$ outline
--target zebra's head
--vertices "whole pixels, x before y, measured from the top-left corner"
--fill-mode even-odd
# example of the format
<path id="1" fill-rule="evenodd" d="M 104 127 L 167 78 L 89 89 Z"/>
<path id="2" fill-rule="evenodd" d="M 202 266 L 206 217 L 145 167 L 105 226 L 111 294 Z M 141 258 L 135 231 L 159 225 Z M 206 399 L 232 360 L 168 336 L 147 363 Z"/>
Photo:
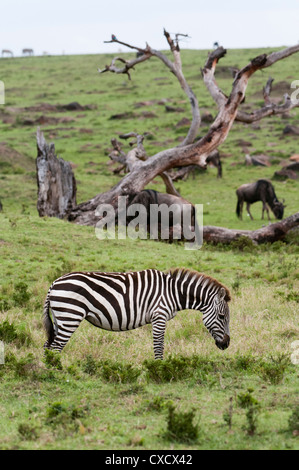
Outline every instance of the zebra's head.
<path id="1" fill-rule="evenodd" d="M 227 302 L 231 299 L 229 295 L 224 287 L 220 287 L 220 288 L 216 294 L 213 298 L 209 307 L 208 311 L 203 313 L 203 322 L 214 339 L 217 347 L 222 350 L 226 349 L 229 345 L 230 341 L 229 322 L 229 307 Z"/>

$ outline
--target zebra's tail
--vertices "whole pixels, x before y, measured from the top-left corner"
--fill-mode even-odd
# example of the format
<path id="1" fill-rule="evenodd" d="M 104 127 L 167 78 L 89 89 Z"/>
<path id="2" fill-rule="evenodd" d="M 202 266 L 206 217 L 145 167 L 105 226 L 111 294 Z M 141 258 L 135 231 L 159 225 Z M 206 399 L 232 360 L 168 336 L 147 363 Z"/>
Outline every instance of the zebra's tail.
<path id="1" fill-rule="evenodd" d="M 50 316 L 50 301 L 49 297 L 50 289 L 45 300 L 45 301 L 43 313 L 43 323 L 47 336 L 47 340 L 44 345 L 44 348 L 48 348 L 50 346 L 54 339 L 55 335 L 54 328 L 52 320 Z"/>

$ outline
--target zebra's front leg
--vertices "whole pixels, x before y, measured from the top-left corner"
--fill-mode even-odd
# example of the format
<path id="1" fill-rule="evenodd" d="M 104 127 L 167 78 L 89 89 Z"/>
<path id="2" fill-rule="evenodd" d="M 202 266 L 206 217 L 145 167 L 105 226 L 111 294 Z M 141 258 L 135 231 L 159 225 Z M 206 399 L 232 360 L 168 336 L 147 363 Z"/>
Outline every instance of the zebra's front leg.
<path id="1" fill-rule="evenodd" d="M 163 359 L 164 347 L 164 338 L 166 326 L 166 322 L 165 318 L 158 316 L 152 320 L 152 325 L 153 343 L 155 359 Z"/>

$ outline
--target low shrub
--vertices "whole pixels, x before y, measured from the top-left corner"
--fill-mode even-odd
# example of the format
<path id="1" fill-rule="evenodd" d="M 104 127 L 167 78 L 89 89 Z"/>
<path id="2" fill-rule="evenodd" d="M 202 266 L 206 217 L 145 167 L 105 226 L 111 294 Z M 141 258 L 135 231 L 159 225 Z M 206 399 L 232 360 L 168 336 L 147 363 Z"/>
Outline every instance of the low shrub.
<path id="1" fill-rule="evenodd" d="M 256 251 L 257 247 L 249 237 L 245 236 L 241 236 L 232 242 L 231 243 L 231 249 L 234 250 L 244 252 L 252 252 Z"/>
<path id="2" fill-rule="evenodd" d="M 195 417 L 195 410 L 193 409 L 190 411 L 185 412 L 181 411 L 176 411 L 174 406 L 170 405 L 168 408 L 167 425 L 167 429 L 164 437 L 170 440 L 176 439 L 181 442 L 190 443 L 196 441 L 198 438 L 199 432 L 199 428 L 198 424 L 194 424 L 193 421 Z"/>
<path id="3" fill-rule="evenodd" d="M 176 381 L 184 379 L 188 377 L 190 373 L 190 366 L 188 358 L 180 357 L 171 357 L 173 358 L 164 359 L 163 361 L 159 360 L 146 360 L 143 364 L 147 371 L 148 378 L 153 381 L 157 383 L 161 383 L 165 382 Z"/>
<path id="4" fill-rule="evenodd" d="M 25 329 L 24 325 L 20 325 L 16 326 L 13 322 L 11 324 L 8 320 L 4 320 L 0 325 L 0 339 L 5 343 L 14 343 L 18 347 L 31 344 L 32 340 L 31 341 L 31 336 Z"/>
<path id="5" fill-rule="evenodd" d="M 39 430 L 37 426 L 31 423 L 25 422 L 27 423 L 20 423 L 18 427 L 18 432 L 21 438 L 21 439 L 28 440 L 36 440 L 39 436 Z"/>
<path id="6" fill-rule="evenodd" d="M 47 368 L 54 368 L 58 370 L 62 370 L 63 368 L 61 362 L 61 356 L 59 352 L 54 350 L 45 349 L 44 354 L 43 362 L 44 362 Z"/>
<path id="7" fill-rule="evenodd" d="M 145 405 L 146 409 L 151 412 L 161 412 L 167 410 L 169 406 L 173 405 L 172 401 L 161 396 L 157 396 L 150 400 L 146 400 Z"/>
<path id="8" fill-rule="evenodd" d="M 285 372 L 285 371 L 289 364 L 289 359 L 286 355 L 282 354 L 275 357 L 271 356 L 269 361 L 261 361 L 258 367 L 258 374 L 265 380 L 269 381 L 271 384 L 276 385 L 282 382 Z"/>
<path id="9" fill-rule="evenodd" d="M 261 407 L 260 403 L 252 396 L 253 389 L 248 388 L 247 392 L 239 394 L 237 397 L 237 401 L 240 407 L 247 410 L 246 411 L 247 425 L 246 429 L 249 435 L 253 435 L 256 431 L 257 427 L 257 422 Z"/>
<path id="10" fill-rule="evenodd" d="M 87 355 L 84 361 L 82 362 L 81 367 L 83 372 L 88 374 L 91 375 L 95 375 L 97 372 L 99 367 L 97 363 L 94 358 L 90 355 Z"/>
<path id="11" fill-rule="evenodd" d="M 136 382 L 138 378 L 141 374 L 141 369 L 138 369 L 130 364 L 124 364 L 117 362 L 106 361 L 101 365 L 100 372 L 103 379 L 109 382 L 120 383 L 131 383 Z"/>
<path id="12" fill-rule="evenodd" d="M 162 361 L 160 360 L 146 360 L 143 364 L 146 369 L 148 379 L 154 382 L 159 383 L 184 380 L 188 378 L 199 383 L 206 383 L 208 373 L 213 371 L 215 367 L 213 360 L 208 360 L 195 355 L 191 357 L 177 356 L 167 358 Z"/>
<path id="13" fill-rule="evenodd" d="M 50 404 L 46 411 L 46 424 L 50 426 L 55 430 L 58 431 L 64 435 L 82 430 L 85 430 L 85 426 L 82 424 L 81 420 L 85 418 L 89 415 L 89 410 L 88 406 L 80 406 L 68 405 L 61 402 L 55 402 Z"/>
<path id="14" fill-rule="evenodd" d="M 28 378 L 33 379 L 37 366 L 34 360 L 33 354 L 29 353 L 28 355 L 18 360 L 15 360 L 14 365 L 15 376 L 19 378 L 24 378 L 22 379 Z"/>

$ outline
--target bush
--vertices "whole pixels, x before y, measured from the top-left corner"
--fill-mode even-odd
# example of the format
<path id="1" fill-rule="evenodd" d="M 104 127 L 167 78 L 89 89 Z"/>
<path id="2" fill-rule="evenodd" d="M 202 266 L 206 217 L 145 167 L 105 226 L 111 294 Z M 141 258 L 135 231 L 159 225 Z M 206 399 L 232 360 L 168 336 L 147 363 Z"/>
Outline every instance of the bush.
<path id="1" fill-rule="evenodd" d="M 83 361 L 82 368 L 83 372 L 84 372 L 90 375 L 95 375 L 98 369 L 98 365 L 94 359 L 91 355 L 87 355 L 84 362 Z"/>
<path id="2" fill-rule="evenodd" d="M 50 404 L 46 412 L 46 424 L 50 425 L 55 429 L 60 431 L 64 435 L 74 432 L 78 432 L 80 430 L 83 434 L 85 431 L 85 427 L 80 420 L 88 415 L 89 411 L 88 406 L 81 406 L 67 405 L 60 402 L 55 402 Z"/>
<path id="3" fill-rule="evenodd" d="M 147 374 L 149 379 L 157 383 L 167 382 L 181 380 L 187 378 L 189 374 L 189 366 L 187 358 L 179 357 L 173 357 L 162 361 L 160 360 L 148 360 L 144 361 L 144 365 L 147 370 Z"/>
<path id="4" fill-rule="evenodd" d="M 20 423 L 18 427 L 18 434 L 19 432 L 21 438 L 27 440 L 36 440 L 39 436 L 38 428 L 31 423 Z"/>
<path id="5" fill-rule="evenodd" d="M 175 411 L 175 407 L 171 404 L 168 408 L 167 425 L 167 430 L 164 436 L 168 439 L 174 439 L 179 441 L 188 443 L 193 442 L 198 439 L 199 430 L 198 429 L 198 424 L 193 425 L 193 421 L 195 417 L 195 413 L 194 409 L 190 411 L 185 412 Z"/>
<path id="6" fill-rule="evenodd" d="M 151 412 L 161 412 L 167 409 L 168 409 L 168 407 L 172 405 L 172 401 L 165 398 L 161 396 L 157 396 L 150 400 L 146 400 L 145 405 L 147 410 Z"/>
<path id="7" fill-rule="evenodd" d="M 147 371 L 148 379 L 158 383 L 183 380 L 190 378 L 199 382 L 202 383 L 206 382 L 207 373 L 213 371 L 214 367 L 213 361 L 207 360 L 195 355 L 192 357 L 186 357 L 182 356 L 174 357 L 170 357 L 162 361 L 160 360 L 146 360 L 143 364 Z"/>
<path id="8" fill-rule="evenodd" d="M 10 343 L 12 342 L 18 337 L 15 325 L 13 323 L 9 323 L 8 320 L 5 320 L 0 326 L 0 339 L 4 341 L 6 343 Z"/>
<path id="9" fill-rule="evenodd" d="M 62 370 L 63 368 L 61 362 L 61 357 L 59 352 L 54 350 L 45 349 L 44 354 L 44 356 L 43 360 L 47 368 L 54 368 L 58 370 Z"/>
<path id="10" fill-rule="evenodd" d="M 252 252 L 256 250 L 256 246 L 252 240 L 249 237 L 245 236 L 241 236 L 239 237 L 231 243 L 231 247 L 233 250 L 245 252 Z"/>
<path id="11" fill-rule="evenodd" d="M 0 324 L 0 339 L 5 343 L 15 343 L 19 347 L 25 345 L 31 344 L 31 336 L 27 333 L 22 325 L 18 325 L 17 328 L 14 323 L 10 323 L 6 320 Z"/>
<path id="12" fill-rule="evenodd" d="M 15 373 L 16 377 L 23 378 L 28 378 L 28 377 L 32 379 L 37 367 L 34 361 L 33 355 L 30 352 L 26 357 L 22 358 L 19 360 L 15 360 L 14 365 Z"/>
<path id="13" fill-rule="evenodd" d="M 288 367 L 289 360 L 286 355 L 283 354 L 276 357 L 270 357 L 270 362 L 262 362 L 259 366 L 258 370 L 259 374 L 264 380 L 268 380 L 271 384 L 276 385 L 282 382 L 286 368 Z"/>
<path id="14" fill-rule="evenodd" d="M 261 406 L 257 399 L 252 396 L 253 389 L 248 388 L 248 391 L 244 393 L 237 396 L 237 401 L 241 408 L 246 409 L 247 427 L 247 431 L 249 435 L 254 435 L 257 427 L 257 421 L 260 411 Z"/>
<path id="15" fill-rule="evenodd" d="M 136 382 L 142 371 L 139 369 L 135 368 L 131 365 L 123 364 L 117 362 L 113 363 L 109 361 L 106 361 L 102 364 L 100 373 L 104 380 L 111 382 L 118 383 L 131 383 Z"/>
<path id="16" fill-rule="evenodd" d="M 251 355 L 250 354 L 244 355 L 239 355 L 238 353 L 234 359 L 234 366 L 235 370 L 240 370 L 244 371 L 244 370 L 248 371 L 255 367 L 255 358 Z"/>

